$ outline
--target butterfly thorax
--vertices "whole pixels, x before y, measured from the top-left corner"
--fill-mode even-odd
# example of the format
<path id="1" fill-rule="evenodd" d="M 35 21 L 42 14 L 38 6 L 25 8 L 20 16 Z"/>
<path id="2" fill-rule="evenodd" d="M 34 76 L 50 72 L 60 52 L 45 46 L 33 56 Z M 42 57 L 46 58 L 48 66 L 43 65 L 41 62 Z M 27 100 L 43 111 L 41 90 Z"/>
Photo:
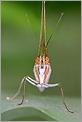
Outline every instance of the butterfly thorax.
<path id="1" fill-rule="evenodd" d="M 34 74 L 36 79 L 38 82 L 39 83 L 41 84 L 48 83 L 51 72 L 50 60 L 48 56 L 37 56 L 35 60 L 34 70 Z"/>

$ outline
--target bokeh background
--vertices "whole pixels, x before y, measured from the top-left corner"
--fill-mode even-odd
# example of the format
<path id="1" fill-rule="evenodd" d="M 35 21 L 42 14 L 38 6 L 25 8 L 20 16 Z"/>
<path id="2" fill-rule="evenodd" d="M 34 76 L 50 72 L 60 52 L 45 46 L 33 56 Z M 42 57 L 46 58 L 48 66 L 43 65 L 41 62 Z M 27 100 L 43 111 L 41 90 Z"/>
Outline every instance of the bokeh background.
<path id="1" fill-rule="evenodd" d="M 40 31 L 41 11 L 41 1 L 26 1 L 16 2 L 18 1 L 10 2 L 2 1 L 1 4 L 1 48 L 2 46 L 1 53 L 2 51 L 1 58 L 1 69 L 2 81 L 1 85 L 2 91 L 2 97 L 4 92 L 5 93 L 9 95 L 9 93 L 10 93 L 14 94 L 17 90 L 21 81 L 21 80 L 25 75 L 29 75 L 30 77 L 34 78 L 33 69 L 33 67 L 35 63 L 35 57 L 37 56 L 38 52 L 38 47 Z M 80 93 L 81 89 L 80 87 L 81 83 L 81 2 L 79 1 L 47 1 L 46 4 L 46 12 L 47 34 L 47 40 L 52 33 L 53 31 L 53 36 L 48 46 L 49 55 L 52 68 L 52 72 L 49 83 L 54 83 L 58 82 L 58 81 L 62 83 L 65 94 L 65 96 L 76 96 L 80 97 Z M 47 95 L 52 96 L 50 95 L 60 94 L 60 89 L 58 88 L 53 88 L 47 89 L 42 93 L 39 92 L 38 88 L 35 87 L 28 83 L 27 82 L 26 93 L 27 96 L 32 94 L 35 95 Z M 64 12 L 64 14 L 60 22 L 56 31 L 55 30 L 56 25 L 59 18 L 62 12 Z"/>

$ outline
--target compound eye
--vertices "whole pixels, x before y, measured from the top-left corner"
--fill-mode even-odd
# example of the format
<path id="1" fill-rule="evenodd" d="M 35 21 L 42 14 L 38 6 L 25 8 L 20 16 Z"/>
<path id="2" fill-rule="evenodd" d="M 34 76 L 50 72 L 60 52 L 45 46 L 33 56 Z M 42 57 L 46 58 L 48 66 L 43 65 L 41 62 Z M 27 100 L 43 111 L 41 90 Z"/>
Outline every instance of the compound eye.
<path id="1" fill-rule="evenodd" d="M 50 61 L 49 57 L 47 56 L 46 55 L 45 62 L 47 65 Z"/>
<path id="2" fill-rule="evenodd" d="M 38 65 L 40 62 L 40 57 L 38 55 L 35 60 L 35 61 Z"/>

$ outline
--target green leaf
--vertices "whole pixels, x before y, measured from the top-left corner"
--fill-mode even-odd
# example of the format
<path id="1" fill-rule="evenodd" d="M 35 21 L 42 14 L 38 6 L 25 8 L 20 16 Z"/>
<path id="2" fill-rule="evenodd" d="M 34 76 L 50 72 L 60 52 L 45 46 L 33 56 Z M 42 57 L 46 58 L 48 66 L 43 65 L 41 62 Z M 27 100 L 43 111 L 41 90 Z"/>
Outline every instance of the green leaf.
<path id="1" fill-rule="evenodd" d="M 20 120 L 18 121 L 23 120 L 21 121 L 28 120 L 32 120 L 30 121 L 34 120 L 32 121 L 36 120 L 40 120 L 38 121 L 45 120 L 54 120 L 54 119 L 45 114 L 39 110 L 34 108 L 28 107 L 25 107 L 21 108 L 17 108 L 10 110 L 9 110 L 5 112 L 3 112 L 2 116 L 2 120 L 6 121 L 5 120 L 7 121 L 10 120 L 16 121 L 15 120 L 17 121 Z"/>
<path id="2" fill-rule="evenodd" d="M 20 96 L 18 97 L 14 100 L 6 100 L 6 96 L 7 98 L 8 94 L 3 94 L 2 97 L 3 95 L 2 104 L 2 110 L 1 119 L 4 121 L 17 120 L 15 121 L 20 120 L 47 120 L 45 121 L 51 120 L 55 120 L 53 121 L 57 120 L 64 121 L 70 120 L 68 121 L 80 121 L 80 99 L 78 98 L 67 98 L 66 96 L 66 101 L 69 107 L 70 108 L 76 113 L 69 113 L 65 108 L 61 100 L 61 97 L 57 96 L 43 96 L 39 95 L 41 96 L 32 95 L 25 98 L 24 104 L 20 105 L 16 105 L 21 102 L 21 98 Z M 11 94 L 10 95 L 11 97 Z"/>

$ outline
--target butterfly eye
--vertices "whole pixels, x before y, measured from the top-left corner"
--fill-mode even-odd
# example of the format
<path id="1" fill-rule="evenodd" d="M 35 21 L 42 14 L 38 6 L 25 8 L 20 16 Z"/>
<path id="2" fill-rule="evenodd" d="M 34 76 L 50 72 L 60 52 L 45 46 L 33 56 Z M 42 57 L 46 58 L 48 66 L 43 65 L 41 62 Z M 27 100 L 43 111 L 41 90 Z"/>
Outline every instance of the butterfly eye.
<path id="1" fill-rule="evenodd" d="M 47 65 L 50 61 L 49 57 L 47 55 L 45 58 L 45 62 Z"/>
<path id="2" fill-rule="evenodd" d="M 38 65 L 40 62 L 40 57 L 38 55 L 35 60 L 35 61 Z"/>

